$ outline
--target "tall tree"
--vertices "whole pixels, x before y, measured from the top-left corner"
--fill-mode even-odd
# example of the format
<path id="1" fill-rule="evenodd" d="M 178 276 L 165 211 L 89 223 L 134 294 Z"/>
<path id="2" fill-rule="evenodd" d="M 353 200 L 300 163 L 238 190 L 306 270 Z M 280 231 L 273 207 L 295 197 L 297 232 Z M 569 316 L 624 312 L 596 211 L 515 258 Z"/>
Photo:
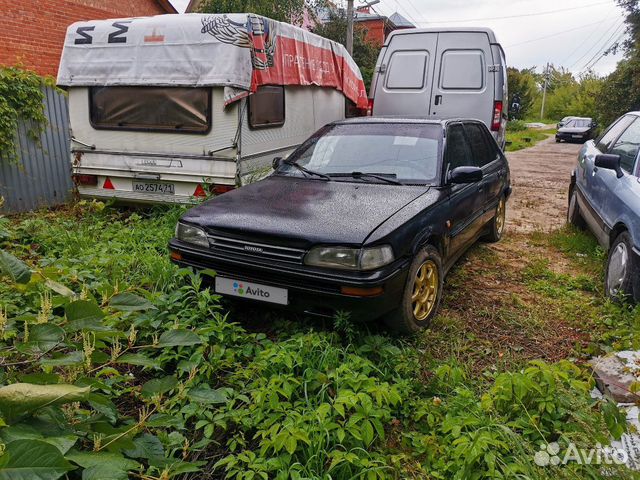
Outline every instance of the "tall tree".
<path id="1" fill-rule="evenodd" d="M 369 89 L 380 48 L 365 40 L 366 31 L 361 28 L 354 28 L 353 57 L 354 60 L 361 70 L 366 87 Z M 337 11 L 333 8 L 329 12 L 329 19 L 324 23 L 318 23 L 312 32 L 342 44 L 346 45 L 347 18 L 345 11 Z"/>
<path id="2" fill-rule="evenodd" d="M 305 18 L 305 14 L 309 19 L 314 19 L 319 9 L 326 5 L 326 0 L 280 0 L 276 1 L 272 0 L 205 0 L 201 5 L 199 9 L 200 13 L 252 13 L 264 16 L 279 21 L 301 25 Z"/>
<path id="3" fill-rule="evenodd" d="M 509 117 L 513 119 L 522 119 L 527 117 L 531 112 L 531 108 L 538 93 L 537 82 L 535 74 L 535 67 L 520 70 L 510 67 L 507 69 L 509 96 L 509 109 L 510 107 Z M 513 103 L 518 103 L 520 107 L 518 111 L 512 109 Z"/>

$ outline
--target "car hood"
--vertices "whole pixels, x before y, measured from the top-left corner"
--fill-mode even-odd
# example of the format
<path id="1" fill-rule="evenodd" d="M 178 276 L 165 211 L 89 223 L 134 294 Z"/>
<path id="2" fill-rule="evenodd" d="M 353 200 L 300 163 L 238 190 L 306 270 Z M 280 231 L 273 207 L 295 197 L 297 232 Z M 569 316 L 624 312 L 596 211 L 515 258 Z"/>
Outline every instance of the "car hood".
<path id="1" fill-rule="evenodd" d="M 184 222 L 201 226 L 211 233 L 244 238 L 258 242 L 262 241 L 302 248 L 307 248 L 314 244 L 344 244 L 355 245 L 362 244 L 373 231 L 395 213 L 428 191 L 430 187 L 420 186 L 406 186 L 338 181 L 328 181 L 282 176 L 272 176 L 265 179 L 211 199 L 187 212 L 182 218 Z"/>
<path id="2" fill-rule="evenodd" d="M 563 133 L 576 133 L 574 134 L 584 133 L 588 132 L 591 128 L 592 127 L 561 127 L 558 131 L 558 132 Z"/>

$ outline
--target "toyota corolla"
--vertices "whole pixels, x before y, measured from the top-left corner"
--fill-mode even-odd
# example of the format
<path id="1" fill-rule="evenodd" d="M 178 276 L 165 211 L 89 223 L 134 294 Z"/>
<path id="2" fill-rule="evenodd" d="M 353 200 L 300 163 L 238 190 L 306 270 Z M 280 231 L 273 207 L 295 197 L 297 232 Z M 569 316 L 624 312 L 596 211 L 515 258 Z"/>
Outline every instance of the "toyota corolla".
<path id="1" fill-rule="evenodd" d="M 338 311 L 349 312 L 353 319 L 384 319 L 393 329 L 411 333 L 427 326 L 439 307 L 445 275 L 458 258 L 481 237 L 498 242 L 504 231 L 506 203 L 511 191 L 509 167 L 505 157 L 484 124 L 474 120 L 435 121 L 408 119 L 361 118 L 327 124 L 285 159 L 274 159 L 274 173 L 265 179 L 207 201 L 187 212 L 180 220 L 170 246 L 172 260 L 182 266 L 215 270 L 214 291 L 225 296 L 281 306 L 311 315 L 332 316 Z"/>

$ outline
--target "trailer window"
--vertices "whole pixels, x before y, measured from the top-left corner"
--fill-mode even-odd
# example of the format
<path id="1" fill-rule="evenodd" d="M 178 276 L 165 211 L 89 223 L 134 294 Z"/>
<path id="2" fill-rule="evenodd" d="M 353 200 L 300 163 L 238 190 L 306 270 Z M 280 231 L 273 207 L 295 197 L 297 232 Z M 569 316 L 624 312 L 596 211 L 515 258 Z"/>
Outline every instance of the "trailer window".
<path id="1" fill-rule="evenodd" d="M 92 87 L 90 91 L 90 117 L 93 127 L 99 129 L 140 130 L 166 132 L 205 133 L 209 131 L 211 123 L 211 100 L 210 89 L 179 87 L 124 87 Z"/>
<path id="2" fill-rule="evenodd" d="M 284 125 L 285 121 L 285 95 L 283 86 L 261 86 L 256 92 L 249 96 L 249 124 L 251 128 L 263 128 L 278 127 Z"/>

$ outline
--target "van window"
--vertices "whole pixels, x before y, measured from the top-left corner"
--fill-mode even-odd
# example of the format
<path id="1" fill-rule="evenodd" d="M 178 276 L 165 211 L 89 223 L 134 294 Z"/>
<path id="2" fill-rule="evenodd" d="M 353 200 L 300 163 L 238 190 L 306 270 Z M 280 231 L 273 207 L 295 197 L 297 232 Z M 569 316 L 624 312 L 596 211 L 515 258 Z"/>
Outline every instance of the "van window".
<path id="1" fill-rule="evenodd" d="M 483 89 L 485 80 L 484 71 L 484 55 L 482 50 L 449 50 L 442 53 L 440 84 L 440 89 L 463 90 L 474 90 Z"/>
<path id="2" fill-rule="evenodd" d="M 447 130 L 446 149 L 446 159 L 449 166 L 449 170 L 462 166 L 474 166 L 473 160 L 472 160 L 462 124 L 451 124 Z"/>
<path id="3" fill-rule="evenodd" d="M 211 124 L 211 98 L 210 89 L 202 88 L 172 87 L 147 87 L 120 86 L 116 87 L 91 87 L 90 92 L 90 120 L 93 127 L 97 129 L 140 130 L 163 132 L 205 133 L 209 131 Z"/>
<path id="4" fill-rule="evenodd" d="M 496 159 L 496 156 L 487 143 L 481 127 L 476 124 L 465 124 L 464 128 L 467 136 L 475 165 L 479 167 L 486 165 Z"/>
<path id="5" fill-rule="evenodd" d="M 386 88 L 391 89 L 422 89 L 425 85 L 427 67 L 429 55 L 428 51 L 396 51 L 392 54 L 387 71 Z"/>
<path id="6" fill-rule="evenodd" d="M 251 128 L 263 128 L 278 127 L 284 125 L 285 121 L 285 95 L 283 86 L 261 86 L 256 92 L 249 96 L 249 124 Z"/>

